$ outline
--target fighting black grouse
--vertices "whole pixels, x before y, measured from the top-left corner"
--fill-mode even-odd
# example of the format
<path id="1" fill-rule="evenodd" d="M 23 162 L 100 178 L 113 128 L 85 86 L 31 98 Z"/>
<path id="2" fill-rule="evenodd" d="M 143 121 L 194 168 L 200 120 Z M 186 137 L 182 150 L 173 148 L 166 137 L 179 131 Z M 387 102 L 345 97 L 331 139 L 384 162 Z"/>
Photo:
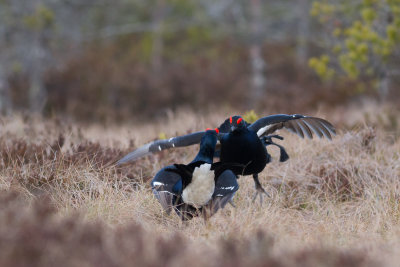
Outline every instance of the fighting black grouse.
<path id="1" fill-rule="evenodd" d="M 206 219 L 217 212 L 219 208 L 223 208 L 232 198 L 239 187 L 236 180 L 236 176 L 233 172 L 229 170 L 231 166 L 239 167 L 239 164 L 231 164 L 213 163 L 214 152 L 217 141 L 217 132 L 212 130 L 206 132 L 202 138 L 200 145 L 200 150 L 194 160 L 189 165 L 180 164 L 176 164 L 165 167 L 157 173 L 151 183 L 154 194 L 168 214 L 174 209 L 183 220 L 187 220 L 202 213 Z"/>
<path id="2" fill-rule="evenodd" d="M 271 134 L 280 129 L 286 129 L 302 137 L 312 138 L 314 133 L 320 138 L 325 137 L 330 140 L 332 135 L 336 135 L 334 126 L 324 119 L 297 114 L 293 115 L 279 114 L 261 118 L 251 124 L 244 121 L 242 117 L 238 116 L 229 117 L 219 128 L 218 140 L 220 141 L 220 151 L 216 151 L 216 154 L 220 154 L 221 162 L 227 162 L 238 163 L 246 165 L 245 169 L 240 173 L 238 169 L 233 168 L 236 174 L 251 175 L 252 173 L 257 191 L 255 197 L 261 193 L 266 193 L 262 187 L 258 179 L 258 174 L 264 169 L 270 158 L 265 148 L 266 145 L 271 144 L 278 145 L 271 141 Z M 123 164 L 149 154 L 169 148 L 187 146 L 199 143 L 205 131 L 185 135 L 176 137 L 165 140 L 158 140 L 147 144 L 130 153 L 117 162 L 117 165 Z M 287 158 L 287 154 L 281 146 L 281 160 Z"/>

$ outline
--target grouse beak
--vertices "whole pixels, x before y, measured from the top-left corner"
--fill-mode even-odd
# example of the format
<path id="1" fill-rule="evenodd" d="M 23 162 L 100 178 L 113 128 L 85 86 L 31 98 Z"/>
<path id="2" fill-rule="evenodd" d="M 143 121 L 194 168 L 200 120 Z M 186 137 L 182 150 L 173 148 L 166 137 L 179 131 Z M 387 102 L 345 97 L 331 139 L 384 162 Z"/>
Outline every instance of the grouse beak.
<path id="1" fill-rule="evenodd" d="M 239 128 L 237 127 L 232 125 L 230 130 L 232 131 L 230 132 L 233 132 L 237 130 Z"/>

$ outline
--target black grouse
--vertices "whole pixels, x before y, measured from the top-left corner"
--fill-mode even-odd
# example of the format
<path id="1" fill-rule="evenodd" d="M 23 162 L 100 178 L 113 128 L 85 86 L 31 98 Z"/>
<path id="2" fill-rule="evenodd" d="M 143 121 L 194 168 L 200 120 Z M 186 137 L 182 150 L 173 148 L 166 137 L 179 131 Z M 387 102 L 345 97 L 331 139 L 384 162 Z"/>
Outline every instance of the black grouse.
<path id="1" fill-rule="evenodd" d="M 311 139 L 314 133 L 320 138 L 325 137 L 331 140 L 331 136 L 336 134 L 333 125 L 324 119 L 297 114 L 293 115 L 279 114 L 261 118 L 251 124 L 244 121 L 242 117 L 238 116 L 229 117 L 219 128 L 218 140 L 220 141 L 220 151 L 216 151 L 216 155 L 220 154 L 221 162 L 226 162 L 237 163 L 246 165 L 244 171 L 241 167 L 242 174 L 237 168 L 233 167 L 234 173 L 239 174 L 248 175 L 252 174 L 257 191 L 254 198 L 259 194 L 261 200 L 262 196 L 260 193 L 266 193 L 262 187 L 258 179 L 258 174 L 263 170 L 271 158 L 264 147 L 271 144 L 276 145 L 271 139 L 274 137 L 281 138 L 271 134 L 280 129 L 284 128 L 302 137 L 306 136 Z M 149 154 L 174 147 L 180 147 L 187 146 L 199 143 L 205 131 L 202 131 L 186 135 L 172 138 L 165 140 L 158 140 L 147 144 L 130 153 L 117 162 L 117 165 L 123 164 Z M 281 145 L 281 162 L 289 157 Z"/>
<path id="2" fill-rule="evenodd" d="M 163 209 L 169 214 L 173 208 L 183 220 L 188 220 L 203 213 L 204 218 L 208 218 L 217 212 L 219 208 L 223 208 L 232 198 L 239 187 L 236 180 L 236 176 L 233 172 L 229 170 L 231 166 L 239 167 L 238 164 L 232 164 L 212 163 L 214 154 L 215 146 L 217 142 L 217 135 L 216 131 L 206 131 L 200 143 L 200 151 L 192 162 L 188 165 L 176 164 L 165 167 L 157 173 L 151 183 L 154 194 L 161 204 Z"/>
<path id="3" fill-rule="evenodd" d="M 240 116 L 236 121 L 231 116 L 229 120 L 231 127 L 229 133 L 221 137 L 220 141 L 221 145 L 220 162 L 236 162 L 245 165 L 244 170 L 235 168 L 232 169 L 236 175 L 253 175 L 254 183 L 255 181 L 256 192 L 254 200 L 259 193 L 263 193 L 267 194 L 261 185 L 258 178 L 258 173 L 264 170 L 266 164 L 270 162 L 270 156 L 267 152 L 265 145 L 258 136 L 256 132 L 249 130 L 244 121 Z M 262 195 L 260 195 L 260 201 L 262 201 Z"/>

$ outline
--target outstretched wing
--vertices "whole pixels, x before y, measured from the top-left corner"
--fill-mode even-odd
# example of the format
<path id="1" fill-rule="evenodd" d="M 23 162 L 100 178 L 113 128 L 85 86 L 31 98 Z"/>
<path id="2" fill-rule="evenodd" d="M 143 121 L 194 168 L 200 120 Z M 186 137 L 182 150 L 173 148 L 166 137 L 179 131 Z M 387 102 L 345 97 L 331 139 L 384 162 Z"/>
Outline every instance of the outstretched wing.
<path id="1" fill-rule="evenodd" d="M 150 154 L 156 152 L 175 147 L 181 147 L 188 146 L 200 143 L 202 137 L 205 133 L 205 131 L 200 131 L 202 132 L 197 132 L 190 134 L 185 135 L 171 138 L 163 140 L 158 140 L 154 141 L 142 146 L 142 147 L 138 148 L 125 156 L 115 164 L 120 165 L 128 162 L 137 160 L 139 158 Z"/>
<path id="2" fill-rule="evenodd" d="M 237 176 L 230 170 L 226 170 L 220 174 L 217 178 L 215 186 L 215 190 L 213 196 L 214 197 L 224 197 L 228 195 L 230 195 L 236 192 L 239 188 L 239 186 L 237 182 Z"/>
<path id="3" fill-rule="evenodd" d="M 225 170 L 217 179 L 215 186 L 215 190 L 211 200 L 209 204 L 205 207 L 208 212 L 209 210 L 211 216 L 217 212 L 220 208 L 224 208 L 227 203 L 231 201 L 239 187 L 237 180 L 237 176 L 230 170 Z"/>
<path id="4" fill-rule="evenodd" d="M 184 147 L 196 144 L 200 144 L 202 138 L 206 131 L 202 131 L 180 136 L 171 138 L 163 140 L 157 140 L 144 145 L 131 152 L 116 162 L 116 165 L 121 165 L 129 162 L 134 161 L 144 156 L 170 148 L 180 147 Z M 220 133 L 216 136 L 219 141 L 226 133 Z"/>
<path id="5" fill-rule="evenodd" d="M 169 214 L 174 207 L 177 196 L 181 193 L 182 189 L 182 181 L 181 176 L 177 173 L 172 172 L 167 170 L 177 169 L 174 165 L 169 165 L 160 170 L 155 176 L 152 180 L 151 183 L 152 190 L 155 196 L 160 203 L 163 209 Z"/>
<path id="6" fill-rule="evenodd" d="M 258 120 L 249 126 L 248 129 L 256 132 L 259 137 L 271 134 L 277 130 L 284 128 L 298 135 L 303 138 L 306 136 L 311 139 L 313 137 L 313 133 L 317 135 L 320 138 L 325 137 L 331 140 L 333 135 L 337 135 L 335 129 L 333 125 L 327 121 L 323 119 L 315 117 L 310 117 L 298 114 L 290 115 L 282 114 L 278 114 L 265 117 Z"/>

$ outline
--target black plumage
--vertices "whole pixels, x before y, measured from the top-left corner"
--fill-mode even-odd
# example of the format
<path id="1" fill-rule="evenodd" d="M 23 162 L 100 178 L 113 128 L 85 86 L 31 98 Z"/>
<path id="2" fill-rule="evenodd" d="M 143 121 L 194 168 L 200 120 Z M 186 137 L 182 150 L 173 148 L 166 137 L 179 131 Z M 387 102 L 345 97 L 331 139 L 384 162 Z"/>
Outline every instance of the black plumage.
<path id="1" fill-rule="evenodd" d="M 320 118 L 306 116 L 298 114 L 290 115 L 282 114 L 278 114 L 261 118 L 250 125 L 239 116 L 234 116 L 229 118 L 222 123 L 219 128 L 218 140 L 221 142 L 216 147 L 215 155 L 220 156 L 221 162 L 229 163 L 237 163 L 245 165 L 245 169 L 239 167 L 232 167 L 234 174 L 253 175 L 257 191 L 256 196 L 260 193 L 266 193 L 262 187 L 258 179 L 258 175 L 265 167 L 270 160 L 270 156 L 265 147 L 269 145 L 276 145 L 280 148 L 281 154 L 280 161 L 286 161 L 289 157 L 283 147 L 273 142 L 271 138 L 282 138 L 276 135 L 270 135 L 280 129 L 286 129 L 302 137 L 313 138 L 314 133 L 320 138 L 324 137 L 330 140 L 335 133 L 335 129 L 332 124 L 325 120 Z M 165 140 L 158 140 L 147 144 L 130 153 L 117 162 L 118 165 L 132 161 L 154 152 L 169 148 L 186 146 L 199 143 L 205 132 L 198 132 L 190 134 L 176 137 Z"/>
<path id="2" fill-rule="evenodd" d="M 223 208 L 232 198 L 234 194 L 239 188 L 236 175 L 229 169 L 231 164 L 212 163 L 214 154 L 215 147 L 217 140 L 217 135 L 215 131 L 207 131 L 203 137 L 200 146 L 200 150 L 192 162 L 187 165 L 181 164 L 176 164 L 165 167 L 159 171 L 151 182 L 152 189 L 154 194 L 161 204 L 163 209 L 169 214 L 173 208 L 183 220 L 187 220 L 202 214 L 207 218 L 211 216 L 217 212 L 219 208 Z M 206 205 L 199 207 L 195 207 L 189 203 L 185 203 L 182 194 L 185 189 L 192 181 L 192 175 L 196 167 L 200 167 L 204 164 L 210 164 L 214 175 L 215 188 L 212 196 L 210 200 Z"/>
<path id="3" fill-rule="evenodd" d="M 265 167 L 270 160 L 270 156 L 267 152 L 266 147 L 258 136 L 256 132 L 249 130 L 242 118 L 238 118 L 235 122 L 231 116 L 230 121 L 231 128 L 228 133 L 220 139 L 221 147 L 220 162 L 233 162 L 245 165 L 245 168 L 232 168 L 233 172 L 238 175 L 252 175 L 255 183 L 256 191 L 255 198 L 259 193 L 263 193 L 267 194 L 258 179 L 258 173 L 264 170 Z M 260 195 L 260 199 L 262 200 L 262 195 Z"/>

